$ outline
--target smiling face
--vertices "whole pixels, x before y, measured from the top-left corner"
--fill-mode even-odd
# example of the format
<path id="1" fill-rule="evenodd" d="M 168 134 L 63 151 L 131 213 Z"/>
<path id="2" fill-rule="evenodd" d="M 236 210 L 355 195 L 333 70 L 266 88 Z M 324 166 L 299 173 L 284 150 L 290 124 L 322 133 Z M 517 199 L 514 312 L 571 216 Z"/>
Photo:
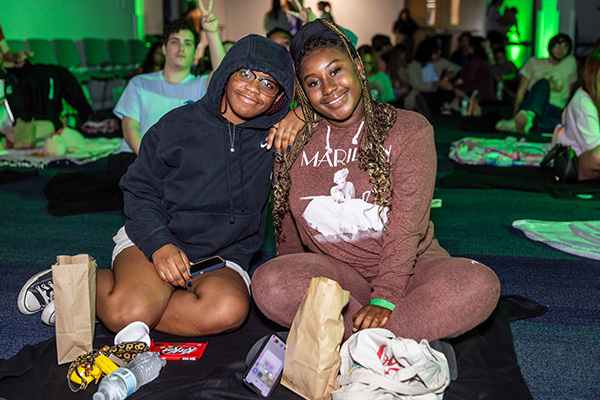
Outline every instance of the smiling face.
<path id="1" fill-rule="evenodd" d="M 165 56 L 165 67 L 179 70 L 190 69 L 192 65 L 196 49 L 194 35 L 189 29 L 182 29 L 177 32 L 173 33 L 169 36 L 168 40 L 163 46 L 163 52 Z"/>
<path id="2" fill-rule="evenodd" d="M 320 47 L 305 57 L 300 68 L 299 78 L 305 93 L 313 108 L 333 125 L 340 127 L 347 127 L 364 118 L 364 109 L 362 103 L 362 93 L 360 79 L 356 73 L 351 60 L 345 53 L 335 48 Z"/>
<path id="3" fill-rule="evenodd" d="M 270 97 L 263 94 L 259 91 L 259 78 L 263 78 L 275 82 L 275 79 L 269 75 L 258 71 L 253 71 L 258 78 L 247 84 L 239 82 L 233 77 L 235 73 L 230 76 L 227 82 L 227 87 L 226 91 L 228 107 L 223 116 L 229 121 L 235 124 L 239 124 L 266 112 L 276 100 L 285 95 L 282 91 L 274 97 Z"/>

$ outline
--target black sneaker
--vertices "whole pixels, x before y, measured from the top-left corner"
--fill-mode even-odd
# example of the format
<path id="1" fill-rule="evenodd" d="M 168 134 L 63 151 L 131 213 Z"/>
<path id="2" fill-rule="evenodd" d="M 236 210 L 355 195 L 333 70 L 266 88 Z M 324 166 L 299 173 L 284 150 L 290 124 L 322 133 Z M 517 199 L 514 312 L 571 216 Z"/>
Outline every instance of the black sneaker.
<path id="1" fill-rule="evenodd" d="M 20 312 L 24 314 L 32 314 L 42 310 L 52 301 L 54 300 L 54 296 L 52 276 L 52 269 L 47 269 L 47 270 L 37 273 L 27 281 L 20 291 L 17 302 Z"/>

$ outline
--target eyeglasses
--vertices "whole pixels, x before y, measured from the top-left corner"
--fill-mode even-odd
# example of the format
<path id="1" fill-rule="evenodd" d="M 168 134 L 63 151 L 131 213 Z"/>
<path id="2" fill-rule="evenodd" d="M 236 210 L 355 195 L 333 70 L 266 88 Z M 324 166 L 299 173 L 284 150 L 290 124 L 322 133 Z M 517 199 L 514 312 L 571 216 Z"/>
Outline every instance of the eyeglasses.
<path id="1" fill-rule="evenodd" d="M 567 49 L 569 48 L 569 44 L 566 42 L 556 42 L 553 47 L 556 48 Z"/>
<path id="2" fill-rule="evenodd" d="M 279 91 L 279 85 L 273 81 L 269 80 L 269 79 L 257 77 L 255 73 L 249 69 L 242 69 L 237 71 L 233 75 L 234 79 L 238 82 L 247 85 L 251 84 L 254 80 L 258 80 L 258 84 L 259 92 L 264 95 L 270 97 L 275 97 Z"/>

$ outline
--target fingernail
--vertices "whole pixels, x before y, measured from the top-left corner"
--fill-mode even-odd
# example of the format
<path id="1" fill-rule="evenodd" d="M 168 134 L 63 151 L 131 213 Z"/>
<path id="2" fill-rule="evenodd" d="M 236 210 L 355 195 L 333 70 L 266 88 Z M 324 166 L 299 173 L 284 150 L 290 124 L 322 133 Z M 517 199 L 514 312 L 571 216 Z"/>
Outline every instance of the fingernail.
<path id="1" fill-rule="evenodd" d="M 285 153 L 286 152 L 282 152 L 282 157 Z"/>
<path id="2" fill-rule="evenodd" d="M 191 279 L 190 282 L 189 280 L 187 284 L 189 284 L 187 285 L 191 287 L 192 283 Z"/>
<path id="3" fill-rule="evenodd" d="M 281 156 L 280 155 L 279 152 L 276 152 L 275 155 L 277 157 Z"/>
<path id="4" fill-rule="evenodd" d="M 292 147 L 289 143 L 287 147 L 289 151 L 290 148 L 291 150 L 291 146 Z"/>
<path id="5" fill-rule="evenodd" d="M 353 328 L 353 330 L 352 328 L 353 332 L 357 332 L 357 328 Z"/>

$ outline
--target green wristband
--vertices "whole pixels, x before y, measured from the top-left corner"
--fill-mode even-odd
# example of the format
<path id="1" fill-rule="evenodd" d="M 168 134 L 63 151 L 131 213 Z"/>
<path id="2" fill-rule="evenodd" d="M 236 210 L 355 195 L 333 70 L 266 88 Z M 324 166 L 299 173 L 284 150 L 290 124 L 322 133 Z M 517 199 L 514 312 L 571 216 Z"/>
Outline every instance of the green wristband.
<path id="1" fill-rule="evenodd" d="M 374 305 L 389 309 L 391 311 L 393 311 L 396 305 L 386 300 L 382 299 L 371 299 L 370 302 L 371 305 Z"/>

